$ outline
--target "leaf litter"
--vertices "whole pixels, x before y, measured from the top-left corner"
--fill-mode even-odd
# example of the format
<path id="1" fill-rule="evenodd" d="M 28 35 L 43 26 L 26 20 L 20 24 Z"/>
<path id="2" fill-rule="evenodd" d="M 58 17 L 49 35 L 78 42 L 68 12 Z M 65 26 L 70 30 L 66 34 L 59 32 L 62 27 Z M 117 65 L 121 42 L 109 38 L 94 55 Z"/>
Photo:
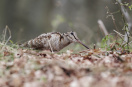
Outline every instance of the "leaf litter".
<path id="1" fill-rule="evenodd" d="M 66 52 L 62 53 L 51 53 L 51 52 L 47 50 L 43 51 L 39 51 L 27 49 L 17 48 L 13 48 L 7 45 L 3 47 L 2 43 L 1 45 L 0 43 L 0 87 L 132 87 L 132 54 L 131 52 L 129 53 L 121 51 L 113 51 L 115 52 L 109 51 L 105 51 L 100 49 L 96 49 L 86 50 L 76 53 L 75 53 L 71 50 L 67 50 Z"/>

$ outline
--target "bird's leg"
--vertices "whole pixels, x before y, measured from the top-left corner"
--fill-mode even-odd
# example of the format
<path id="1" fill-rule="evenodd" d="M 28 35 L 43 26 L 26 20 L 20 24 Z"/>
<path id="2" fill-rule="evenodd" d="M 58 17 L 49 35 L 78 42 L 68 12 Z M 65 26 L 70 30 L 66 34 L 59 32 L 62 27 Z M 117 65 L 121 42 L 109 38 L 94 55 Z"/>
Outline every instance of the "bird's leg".
<path id="1" fill-rule="evenodd" d="M 50 47 L 52 53 L 54 53 L 52 47 L 49 39 L 48 38 L 48 43 Z"/>

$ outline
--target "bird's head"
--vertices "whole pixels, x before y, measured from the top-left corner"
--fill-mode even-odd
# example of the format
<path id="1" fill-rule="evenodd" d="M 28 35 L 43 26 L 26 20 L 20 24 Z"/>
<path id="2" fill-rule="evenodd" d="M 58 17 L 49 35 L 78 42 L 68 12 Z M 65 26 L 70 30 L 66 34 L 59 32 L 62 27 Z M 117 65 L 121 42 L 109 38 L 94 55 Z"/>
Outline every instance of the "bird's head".
<path id="1" fill-rule="evenodd" d="M 66 34 L 67 38 L 71 41 L 69 42 L 76 42 L 81 44 L 88 49 L 90 48 L 88 47 L 79 40 L 79 38 L 78 38 L 76 33 L 72 31 L 71 32 L 67 32 Z"/>
<path id="2" fill-rule="evenodd" d="M 72 31 L 71 32 L 67 32 L 66 34 L 67 38 L 71 41 L 69 42 L 77 42 L 79 40 L 76 33 Z"/>

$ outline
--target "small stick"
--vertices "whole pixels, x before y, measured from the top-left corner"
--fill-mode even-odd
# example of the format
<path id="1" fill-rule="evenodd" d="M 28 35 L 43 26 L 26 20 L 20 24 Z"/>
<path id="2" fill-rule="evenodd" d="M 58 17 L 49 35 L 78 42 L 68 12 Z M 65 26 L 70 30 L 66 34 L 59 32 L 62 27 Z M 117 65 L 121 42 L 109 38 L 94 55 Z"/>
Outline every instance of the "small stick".
<path id="1" fill-rule="evenodd" d="M 104 35 L 107 36 L 109 34 L 102 20 L 98 20 L 98 24 L 101 30 L 102 32 L 103 30 Z M 109 39 L 107 43 L 109 46 L 110 41 Z"/>
<path id="2" fill-rule="evenodd" d="M 94 43 L 93 49 L 96 49 L 96 45 Z"/>
<path id="3" fill-rule="evenodd" d="M 8 28 L 9 33 L 9 37 L 6 42 L 5 45 L 6 45 L 11 38 L 11 32 L 8 26 L 6 26 L 5 30 L 6 28 L 6 32 Z"/>
<path id="4" fill-rule="evenodd" d="M 121 38 L 123 41 L 123 37 L 126 36 L 122 34 L 115 30 L 113 30 L 114 32 L 118 34 Z"/>
<path id="5" fill-rule="evenodd" d="M 108 35 L 108 32 L 102 20 L 98 20 L 98 23 L 100 28 L 103 32 L 105 36 Z"/>
<path id="6" fill-rule="evenodd" d="M 4 45 L 2 48 L 3 51 L 4 47 L 8 42 L 11 38 L 11 32 L 8 26 L 6 25 L 4 32 L 3 31 L 4 34 L 3 39 L 4 37 L 3 41 Z M 5 43 L 5 40 L 7 32 L 7 29 L 9 33 L 9 37 Z"/>

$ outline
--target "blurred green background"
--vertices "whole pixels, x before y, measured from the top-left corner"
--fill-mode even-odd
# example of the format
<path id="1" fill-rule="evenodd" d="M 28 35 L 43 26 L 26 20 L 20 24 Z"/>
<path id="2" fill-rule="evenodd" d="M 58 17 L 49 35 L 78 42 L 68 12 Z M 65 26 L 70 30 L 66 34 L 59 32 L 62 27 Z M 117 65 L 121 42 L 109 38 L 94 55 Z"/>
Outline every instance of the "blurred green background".
<path id="1" fill-rule="evenodd" d="M 12 39 L 11 39 L 13 42 L 22 43 L 39 35 L 46 32 L 58 31 L 59 32 L 75 31 L 80 39 L 87 45 L 99 42 L 104 35 L 103 34 L 100 30 L 97 22 L 100 18 L 103 21 L 109 33 L 112 33 L 115 28 L 111 18 L 112 17 L 106 18 L 107 14 L 106 15 L 107 10 L 105 8 L 107 5 L 111 12 L 115 12 L 119 10 L 119 9 L 118 5 L 115 5 L 115 0 L 0 0 L 0 31 L 1 33 L 7 24 L 10 29 L 11 29 L 12 35 Z M 116 24 L 118 25 L 118 29 L 122 32 L 123 22 L 119 12 L 113 15 L 116 19 Z M 130 0 L 122 0 L 131 3 L 132 1 Z M 130 13 L 131 14 L 132 12 L 128 9 L 127 9 Z"/>

